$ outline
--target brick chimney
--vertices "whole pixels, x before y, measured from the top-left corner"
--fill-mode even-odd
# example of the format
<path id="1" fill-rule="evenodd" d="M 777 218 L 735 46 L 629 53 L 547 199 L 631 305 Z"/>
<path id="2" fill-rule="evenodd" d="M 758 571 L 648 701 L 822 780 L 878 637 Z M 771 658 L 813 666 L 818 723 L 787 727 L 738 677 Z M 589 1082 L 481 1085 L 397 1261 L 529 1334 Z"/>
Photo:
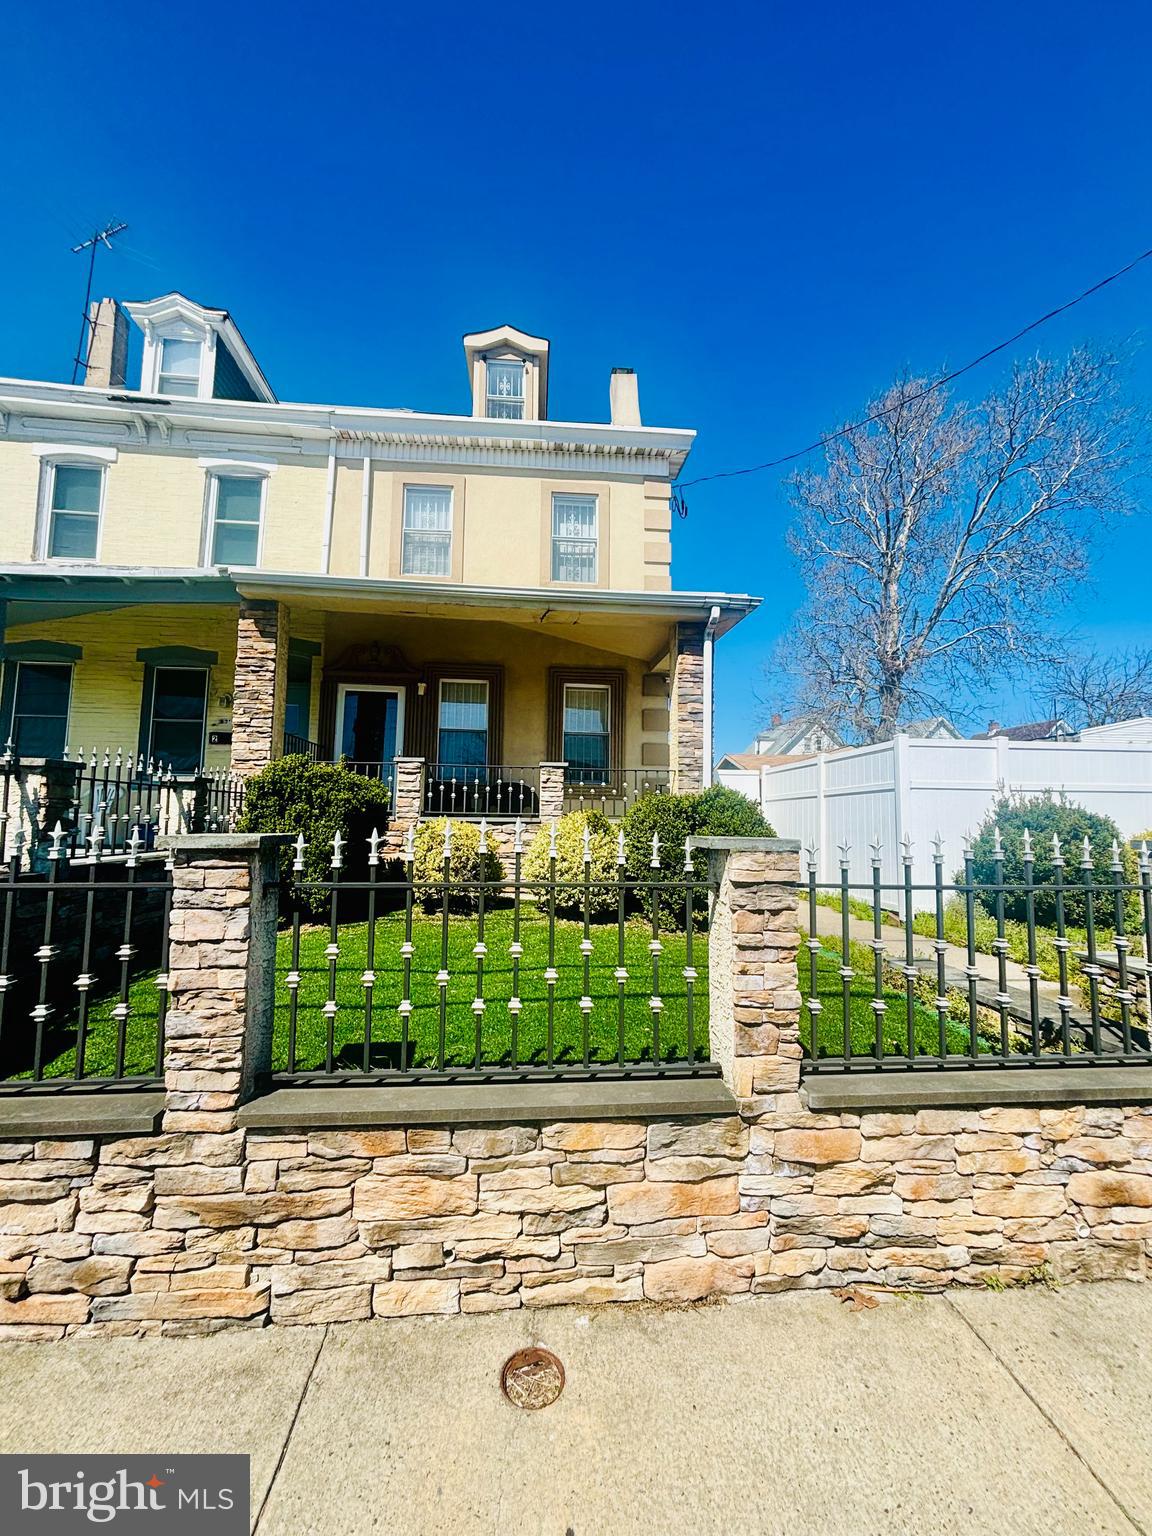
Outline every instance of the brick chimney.
<path id="1" fill-rule="evenodd" d="M 999 722 L 995 720 L 989 720 L 987 730 L 987 735 L 991 737 L 999 734 L 1000 728 Z"/>
<path id="2" fill-rule="evenodd" d="M 104 298 L 91 304 L 89 314 L 91 330 L 84 381 L 86 385 L 107 388 L 124 388 L 126 381 L 128 338 L 128 318 L 115 299 Z"/>
<path id="3" fill-rule="evenodd" d="M 640 412 L 637 375 L 632 368 L 614 368 L 611 373 L 610 384 L 610 420 L 612 425 L 629 426 L 638 426 L 642 425 Z"/>
<path id="4" fill-rule="evenodd" d="M 771 725 L 776 728 L 782 724 L 782 716 L 778 713 L 774 713 L 771 717 Z"/>

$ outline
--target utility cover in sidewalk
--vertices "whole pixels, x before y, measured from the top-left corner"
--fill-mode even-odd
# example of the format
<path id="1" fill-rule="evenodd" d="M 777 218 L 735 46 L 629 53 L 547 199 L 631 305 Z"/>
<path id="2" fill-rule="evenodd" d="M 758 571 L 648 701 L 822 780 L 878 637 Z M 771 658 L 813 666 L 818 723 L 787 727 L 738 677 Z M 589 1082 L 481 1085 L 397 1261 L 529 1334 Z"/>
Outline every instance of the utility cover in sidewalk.
<path id="1" fill-rule="evenodd" d="M 505 1395 L 513 1405 L 527 1409 L 539 1409 L 550 1405 L 558 1398 L 565 1384 L 564 1368 L 558 1358 L 548 1350 L 534 1347 L 517 1351 L 506 1361 L 502 1374 L 502 1387 Z"/>

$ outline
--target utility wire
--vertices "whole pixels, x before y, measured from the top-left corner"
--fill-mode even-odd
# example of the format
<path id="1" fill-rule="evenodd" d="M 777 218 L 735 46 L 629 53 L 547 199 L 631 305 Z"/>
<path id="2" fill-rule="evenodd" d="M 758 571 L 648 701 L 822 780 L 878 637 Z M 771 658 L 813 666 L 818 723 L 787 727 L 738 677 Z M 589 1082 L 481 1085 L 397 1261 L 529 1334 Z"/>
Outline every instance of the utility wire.
<path id="1" fill-rule="evenodd" d="M 673 490 L 682 517 L 687 513 L 681 494 L 687 488 L 712 481 L 745 476 L 781 466 L 803 457 L 922 398 L 970 371 L 1017 342 L 1034 330 L 1076 306 L 1128 273 L 1152 256 L 1152 247 L 1145 250 L 1119 269 L 1093 284 L 1075 297 L 1035 319 L 1011 336 L 991 347 L 964 365 L 941 376 L 913 395 L 904 397 L 898 404 L 878 411 L 820 437 L 805 447 L 768 461 L 744 468 L 716 472 L 676 485 Z"/>

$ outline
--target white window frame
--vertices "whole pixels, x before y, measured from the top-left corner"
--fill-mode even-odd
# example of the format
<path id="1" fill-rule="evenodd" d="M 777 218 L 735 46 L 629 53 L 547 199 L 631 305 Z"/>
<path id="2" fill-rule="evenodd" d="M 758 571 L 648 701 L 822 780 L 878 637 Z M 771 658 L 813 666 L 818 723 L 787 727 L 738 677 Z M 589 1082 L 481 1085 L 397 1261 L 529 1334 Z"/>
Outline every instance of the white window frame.
<path id="1" fill-rule="evenodd" d="M 553 491 L 551 495 L 550 544 L 550 556 L 549 571 L 551 580 L 564 585 L 585 587 L 598 585 L 600 577 L 600 497 L 597 493 Z M 556 501 L 583 501 L 592 503 L 594 518 L 593 525 L 594 531 L 590 541 L 593 546 L 593 574 L 588 581 L 556 575 L 557 542 L 565 537 L 556 533 Z"/>
<path id="2" fill-rule="evenodd" d="M 160 335 L 156 342 L 156 394 L 168 394 L 177 399 L 194 399 L 201 398 L 203 381 L 205 344 L 202 336 Z M 195 375 L 183 376 L 195 386 L 192 392 L 176 391 L 164 383 L 164 348 L 169 343 L 177 343 L 196 347 L 198 354 L 198 366 Z"/>
<path id="3" fill-rule="evenodd" d="M 339 759 L 344 733 L 344 720 L 347 697 L 349 693 L 377 693 L 394 694 L 397 698 L 396 739 L 396 754 L 399 758 L 403 754 L 406 690 L 403 684 L 368 684 L 351 683 L 338 685 L 335 730 L 335 739 L 333 743 L 333 757 Z"/>
<path id="4" fill-rule="evenodd" d="M 441 752 L 441 713 L 443 702 L 443 692 L 446 684 L 464 684 L 483 687 L 485 706 L 485 767 L 489 766 L 491 751 L 491 684 L 489 679 L 463 676 L 440 677 L 437 691 L 436 720 L 435 762 L 438 766 L 444 761 Z"/>
<path id="5" fill-rule="evenodd" d="M 404 483 L 402 491 L 400 541 L 400 575 L 407 579 L 434 581 L 451 581 L 453 576 L 455 548 L 455 488 L 450 485 L 437 484 L 432 482 Z M 409 492 L 429 492 L 448 493 L 448 519 L 447 570 L 442 573 L 411 572 L 406 569 L 406 550 L 407 520 Z M 440 530 L 412 529 L 413 534 Z"/>
<path id="6" fill-rule="evenodd" d="M 484 399 L 486 419 L 511 420 L 529 420 L 528 401 L 529 379 L 528 365 L 525 359 L 516 357 L 506 358 L 493 357 L 484 359 Z M 489 370 L 493 367 L 518 367 L 521 373 L 522 389 L 519 397 L 503 397 L 493 394 L 489 385 Z M 511 399 L 519 398 L 522 409 L 519 417 L 494 414 L 490 407 L 494 400 Z"/>
<path id="7" fill-rule="evenodd" d="M 35 559 L 62 563 L 99 564 L 103 535 L 108 483 L 107 466 L 116 459 L 115 449 L 110 454 L 67 448 L 40 449 L 42 469 L 36 537 Z M 96 552 L 90 558 L 51 554 L 52 531 L 56 470 L 61 467 L 96 469 L 100 472 L 100 486 L 97 516 Z"/>
<path id="8" fill-rule="evenodd" d="M 214 553 L 220 480 L 224 478 L 255 480 L 261 482 L 256 559 L 253 565 L 233 565 L 227 568 L 241 570 L 254 570 L 262 567 L 264 548 L 268 485 L 272 466 L 235 463 L 228 461 L 214 461 L 204 464 L 207 472 L 205 529 L 201 553 L 201 565 L 206 568 L 216 568 Z"/>
<path id="9" fill-rule="evenodd" d="M 141 381 L 147 380 L 146 391 L 163 396 L 160 384 L 163 354 L 162 342 L 169 340 L 191 342 L 200 345 L 200 364 L 195 395 L 168 395 L 173 402 L 196 399 L 211 399 L 214 379 L 216 332 L 211 327 L 170 320 L 158 325 L 151 321 L 145 323 L 145 345 Z"/>

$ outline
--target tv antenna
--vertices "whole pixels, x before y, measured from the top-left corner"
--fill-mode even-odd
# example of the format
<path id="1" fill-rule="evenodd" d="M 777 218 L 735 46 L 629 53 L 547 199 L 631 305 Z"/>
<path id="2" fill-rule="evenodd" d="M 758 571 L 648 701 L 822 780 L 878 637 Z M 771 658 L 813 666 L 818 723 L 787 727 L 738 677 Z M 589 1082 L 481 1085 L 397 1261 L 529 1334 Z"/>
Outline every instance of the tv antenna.
<path id="1" fill-rule="evenodd" d="M 111 250 L 111 239 L 129 228 L 124 221 L 113 221 L 104 228 L 93 232 L 87 239 L 71 248 L 74 254 L 90 251 L 86 294 L 82 315 L 82 323 L 77 351 L 74 361 L 72 384 L 76 383 L 80 367 L 86 366 L 91 344 L 92 323 L 90 317 L 90 308 L 93 285 L 96 253 L 101 244 Z"/>

